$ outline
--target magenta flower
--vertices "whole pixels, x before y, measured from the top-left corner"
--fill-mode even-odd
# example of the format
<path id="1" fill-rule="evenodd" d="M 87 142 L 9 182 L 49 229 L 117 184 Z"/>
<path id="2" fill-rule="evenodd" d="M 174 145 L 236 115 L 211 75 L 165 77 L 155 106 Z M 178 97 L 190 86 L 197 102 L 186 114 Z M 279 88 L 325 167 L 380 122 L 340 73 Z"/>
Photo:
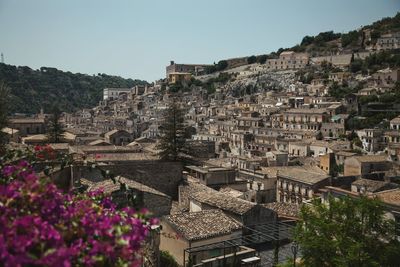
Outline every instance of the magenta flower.
<path id="1" fill-rule="evenodd" d="M 159 223 L 157 219 L 148 218 L 146 212 L 137 213 L 131 208 L 117 210 L 115 204 L 101 191 L 91 193 L 87 195 L 74 195 L 70 193 L 65 194 L 46 178 L 38 178 L 26 161 L 20 161 L 17 165 L 5 166 L 1 172 L 4 177 L 14 177 L 5 185 L 0 185 L 0 249 L 0 261 L 5 267 L 12 266 L 112 266 L 118 261 L 134 267 L 140 264 L 140 252 L 142 244 L 149 232 L 152 225 Z"/>

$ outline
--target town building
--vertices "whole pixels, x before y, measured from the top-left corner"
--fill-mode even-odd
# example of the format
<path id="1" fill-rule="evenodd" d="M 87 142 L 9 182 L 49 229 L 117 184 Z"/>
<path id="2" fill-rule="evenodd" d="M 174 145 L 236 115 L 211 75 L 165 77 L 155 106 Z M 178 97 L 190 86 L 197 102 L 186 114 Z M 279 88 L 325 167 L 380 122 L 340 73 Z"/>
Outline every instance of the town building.
<path id="1" fill-rule="evenodd" d="M 277 202 L 294 203 L 300 204 L 306 202 L 314 197 L 318 190 L 330 184 L 331 177 L 323 172 L 316 169 L 305 169 L 301 167 L 286 167 L 285 169 L 281 169 L 277 175 Z"/>
<path id="2" fill-rule="evenodd" d="M 207 67 L 212 65 L 204 64 L 178 64 L 173 61 L 170 61 L 170 65 L 166 67 L 166 78 L 170 80 L 170 74 L 175 73 L 190 73 L 197 76 L 197 75 L 204 74 Z"/>
<path id="3" fill-rule="evenodd" d="M 359 156 L 349 157 L 345 160 L 344 165 L 344 176 L 354 176 L 363 177 L 367 175 L 373 173 L 388 171 L 391 167 L 390 163 L 387 160 L 386 156 L 365 155 L 363 156 Z"/>

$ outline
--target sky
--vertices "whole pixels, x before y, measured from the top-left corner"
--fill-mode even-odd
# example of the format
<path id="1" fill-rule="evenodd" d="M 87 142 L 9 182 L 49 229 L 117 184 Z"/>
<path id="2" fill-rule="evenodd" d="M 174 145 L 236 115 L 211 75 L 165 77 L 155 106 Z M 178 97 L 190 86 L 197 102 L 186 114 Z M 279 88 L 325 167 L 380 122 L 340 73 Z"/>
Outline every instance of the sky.
<path id="1" fill-rule="evenodd" d="M 393 16 L 400 11 L 400 0 L 302 0 L 203 0 L 199 1 L 185 0 L 63 0 L 0 0 L 0 50 L 4 55 L 4 63 L 30 67 L 36 70 L 42 66 L 53 67 L 66 71 L 90 74 L 103 73 L 136 79 L 143 79 L 150 82 L 165 76 L 165 68 L 172 59 L 178 63 L 211 63 L 228 58 L 269 53 L 283 47 L 290 47 L 298 44 L 305 35 L 314 35 L 324 31 L 346 32 L 371 23 L 384 17 Z"/>

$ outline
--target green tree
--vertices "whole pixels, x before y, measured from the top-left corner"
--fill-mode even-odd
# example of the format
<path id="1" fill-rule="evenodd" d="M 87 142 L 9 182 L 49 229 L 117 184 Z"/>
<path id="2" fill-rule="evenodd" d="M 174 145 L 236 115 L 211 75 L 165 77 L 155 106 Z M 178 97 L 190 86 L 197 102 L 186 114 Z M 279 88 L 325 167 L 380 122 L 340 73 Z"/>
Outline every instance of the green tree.
<path id="1" fill-rule="evenodd" d="M 0 85 L 0 153 L 1 155 L 3 151 L 4 153 L 4 145 L 6 141 L 5 135 L 1 130 L 7 126 L 8 124 L 9 101 L 9 89 L 7 85 L 3 82 L 1 82 Z"/>
<path id="2" fill-rule="evenodd" d="M 323 137 L 324 139 L 322 132 L 321 134 L 320 130 L 316 136 L 316 140 L 323 140 Z"/>
<path id="3" fill-rule="evenodd" d="M 169 267 L 177 267 L 179 266 L 174 257 L 167 251 L 160 251 L 160 266 Z"/>
<path id="4" fill-rule="evenodd" d="M 361 35 L 357 30 L 353 30 L 355 31 L 351 31 L 345 34 L 342 34 L 341 37 L 342 43 L 342 47 L 347 47 L 345 46 L 351 45 L 355 46 L 358 45 L 358 42 Z"/>
<path id="5" fill-rule="evenodd" d="M 247 58 L 247 62 L 248 64 L 252 64 L 256 62 L 257 60 L 256 56 L 252 55 L 254 56 L 251 56 Z"/>
<path id="6" fill-rule="evenodd" d="M 400 250 L 400 242 L 396 239 L 395 230 L 395 224 L 393 220 L 387 219 L 384 215 L 385 211 L 382 203 L 378 200 L 363 196 L 359 198 L 353 198 L 347 197 L 339 199 L 335 199 L 331 198 L 328 205 L 323 204 L 319 201 L 315 199 L 311 205 L 304 205 L 301 210 L 300 215 L 300 220 L 296 227 L 295 234 L 295 239 L 300 245 L 302 256 L 302 260 L 305 266 L 356 266 L 398 266 L 397 258 Z"/>
<path id="7" fill-rule="evenodd" d="M 306 46 L 312 44 L 314 40 L 314 37 L 312 36 L 306 36 L 302 39 L 301 46 Z"/>
<path id="8" fill-rule="evenodd" d="M 262 55 L 258 57 L 257 60 L 260 64 L 264 64 L 266 61 L 268 57 L 266 56 L 268 55 Z"/>
<path id="9" fill-rule="evenodd" d="M 62 140 L 64 132 L 63 127 L 60 121 L 61 117 L 61 112 L 57 105 L 54 105 L 51 110 L 52 113 L 49 121 L 47 135 L 48 141 L 51 143 L 60 143 Z"/>
<path id="10" fill-rule="evenodd" d="M 219 71 L 221 71 L 227 68 L 228 66 L 228 62 L 226 60 L 222 60 L 218 62 L 216 66 L 216 70 Z"/>
<path id="11" fill-rule="evenodd" d="M 161 137 L 156 149 L 160 150 L 159 155 L 161 159 L 177 161 L 179 153 L 184 150 L 185 142 L 185 137 L 184 119 L 183 112 L 181 108 L 178 103 L 174 100 L 169 106 L 164 117 L 164 121 L 160 127 Z"/>

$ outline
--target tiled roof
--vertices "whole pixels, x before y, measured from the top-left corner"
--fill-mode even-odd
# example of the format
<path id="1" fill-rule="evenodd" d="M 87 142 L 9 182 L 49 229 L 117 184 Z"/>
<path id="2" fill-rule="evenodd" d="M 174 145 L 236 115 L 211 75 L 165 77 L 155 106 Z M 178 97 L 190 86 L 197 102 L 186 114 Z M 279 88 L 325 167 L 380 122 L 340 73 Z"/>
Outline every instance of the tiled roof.
<path id="1" fill-rule="evenodd" d="M 138 191 L 150 193 L 163 196 L 168 197 L 168 196 L 161 192 L 155 189 L 145 185 L 121 176 L 119 176 L 115 178 L 118 181 L 115 183 L 110 179 L 95 183 L 89 182 L 86 184 L 90 187 L 88 187 L 87 191 L 94 191 L 99 189 L 103 189 L 105 193 L 111 193 L 120 190 L 120 184 L 119 182 L 126 184 L 128 188 L 131 188 L 139 190 Z M 85 179 L 81 179 L 81 183 L 86 183 Z"/>
<path id="2" fill-rule="evenodd" d="M 315 168 L 306 169 L 306 168 L 300 166 L 300 167 L 285 168 L 281 169 L 277 175 L 285 178 L 297 181 L 308 184 L 314 184 L 330 177 L 330 176 L 324 173 L 313 171 Z"/>
<path id="3" fill-rule="evenodd" d="M 245 200 L 239 199 L 223 193 L 218 192 L 206 191 L 201 191 L 193 194 L 191 196 L 193 199 L 205 204 L 227 211 L 237 214 L 242 215 L 252 209 L 255 205 L 255 204 Z"/>
<path id="4" fill-rule="evenodd" d="M 9 120 L 10 123 L 43 123 L 45 122 L 43 118 L 14 118 Z"/>
<path id="5" fill-rule="evenodd" d="M 276 212 L 279 216 L 288 217 L 297 218 L 299 213 L 300 207 L 300 206 L 294 203 L 272 202 L 274 203 L 270 203 L 264 204 L 262 205 Z"/>
<path id="6" fill-rule="evenodd" d="M 203 210 L 199 212 L 181 213 L 176 214 L 163 217 L 163 219 L 167 222 L 180 234 L 187 240 L 199 240 L 218 236 L 231 233 L 233 231 L 238 230 L 242 227 L 240 224 L 227 216 L 221 211 L 216 209 L 214 210 Z"/>
<path id="7" fill-rule="evenodd" d="M 392 189 L 394 190 L 389 190 L 380 192 L 375 194 L 379 199 L 385 203 L 392 205 L 399 206 L 400 206 L 400 189 Z"/>
<path id="8" fill-rule="evenodd" d="M 372 180 L 368 179 L 360 178 L 352 183 L 352 185 L 366 187 L 366 190 L 370 192 L 374 192 L 380 189 L 388 184 L 390 182 Z"/>
<path id="9" fill-rule="evenodd" d="M 360 162 L 366 162 L 364 163 L 373 162 L 378 162 L 387 161 L 386 156 L 370 155 L 365 155 L 363 156 L 355 156 L 356 159 Z"/>
<path id="10" fill-rule="evenodd" d="M 284 113 L 297 114 L 322 114 L 327 112 L 327 110 L 325 109 L 319 109 L 315 108 L 309 109 L 302 108 L 298 108 L 296 109 L 290 109 L 284 112 Z"/>

